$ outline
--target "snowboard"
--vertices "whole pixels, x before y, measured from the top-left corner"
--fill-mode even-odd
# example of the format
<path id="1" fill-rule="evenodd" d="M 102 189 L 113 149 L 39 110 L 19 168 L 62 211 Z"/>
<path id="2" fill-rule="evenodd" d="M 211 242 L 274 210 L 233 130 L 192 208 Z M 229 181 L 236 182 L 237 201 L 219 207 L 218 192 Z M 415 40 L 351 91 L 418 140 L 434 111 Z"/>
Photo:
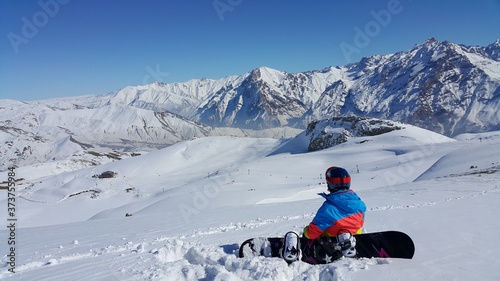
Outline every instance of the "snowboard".
<path id="1" fill-rule="evenodd" d="M 356 239 L 356 243 L 355 247 L 357 252 L 356 258 L 370 258 L 374 257 L 381 258 L 397 258 L 410 259 L 414 256 L 415 248 L 413 241 L 407 234 L 397 231 L 386 231 L 382 232 L 368 233 L 353 235 Z M 330 263 L 342 257 L 342 253 L 334 248 L 337 244 L 337 237 L 322 237 L 312 240 L 302 237 L 300 239 L 300 246 L 302 254 L 302 261 L 312 264 L 323 264 Z M 260 237 L 256 238 L 251 238 L 243 242 L 239 249 L 239 258 L 248 257 L 260 256 L 271 257 L 281 257 L 280 250 L 285 242 L 283 237 Z"/>

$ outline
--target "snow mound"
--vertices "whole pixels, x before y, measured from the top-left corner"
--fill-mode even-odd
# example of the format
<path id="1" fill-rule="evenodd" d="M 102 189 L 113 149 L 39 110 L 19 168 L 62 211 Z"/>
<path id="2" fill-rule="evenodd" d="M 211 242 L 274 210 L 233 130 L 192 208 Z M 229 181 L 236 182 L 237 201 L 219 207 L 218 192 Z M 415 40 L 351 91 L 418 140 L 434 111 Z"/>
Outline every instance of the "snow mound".
<path id="1" fill-rule="evenodd" d="M 283 259 L 258 257 L 248 258 L 239 258 L 233 253 L 226 253 L 223 248 L 209 245 L 190 243 L 174 240 L 166 244 L 154 253 L 160 265 L 155 270 L 153 274 L 155 280 L 236 280 L 263 280 L 274 281 L 305 280 L 346 280 L 341 276 L 345 276 L 346 272 L 352 272 L 368 269 L 372 266 L 384 264 L 383 259 L 343 259 L 334 264 L 316 266 L 298 262 L 288 265 Z"/>

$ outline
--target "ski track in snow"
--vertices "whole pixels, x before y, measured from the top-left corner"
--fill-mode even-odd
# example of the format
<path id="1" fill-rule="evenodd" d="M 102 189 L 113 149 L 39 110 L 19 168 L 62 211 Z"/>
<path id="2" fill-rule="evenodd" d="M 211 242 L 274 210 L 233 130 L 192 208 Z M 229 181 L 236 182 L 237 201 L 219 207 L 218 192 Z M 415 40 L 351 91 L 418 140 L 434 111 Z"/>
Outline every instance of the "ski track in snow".
<path id="1" fill-rule="evenodd" d="M 487 194 L 492 192 L 496 192 L 500 191 L 500 187 L 498 186 L 493 187 L 493 188 L 475 193 L 463 196 L 451 197 L 441 200 L 432 201 L 423 203 L 419 203 L 403 205 L 392 205 L 376 207 L 368 208 L 367 211 L 383 211 L 397 209 L 419 208 L 435 206 L 435 205 L 452 201 L 460 200 L 477 197 L 478 196 L 483 196 Z"/>
<path id="2" fill-rule="evenodd" d="M 318 267 L 302 263 L 296 263 L 289 267 L 283 260 L 258 257 L 250 259 L 241 259 L 237 257 L 238 244 L 224 245 L 203 244 L 198 241 L 188 242 L 184 240 L 190 237 L 195 237 L 200 240 L 207 236 L 241 230 L 258 228 L 263 226 L 281 222 L 312 218 L 315 213 L 306 213 L 295 216 L 282 216 L 272 219 L 259 219 L 194 230 L 191 234 L 169 237 L 162 236 L 139 242 L 125 241 L 118 245 L 112 245 L 102 248 L 92 248 L 85 251 L 64 255 L 65 247 L 53 250 L 57 253 L 34 255 L 31 260 L 17 267 L 16 274 L 22 274 L 43 267 L 52 267 L 63 266 L 68 263 L 79 261 L 79 264 L 88 264 L 88 268 L 97 266 L 90 260 L 101 259 L 103 264 L 122 264 L 119 273 L 135 276 L 132 280 L 192 280 L 202 278 L 209 280 L 216 275 L 224 280 L 282 280 L 348 280 L 341 277 L 343 271 L 353 271 L 365 269 L 372 265 L 388 263 L 382 259 L 343 260 L 336 263 Z M 5 270 L 0 273 L 0 280 L 11 275 Z M 118 272 L 115 280 L 125 280 Z M 73 275 L 67 275 L 71 280 L 75 280 Z M 1 267 L 7 268 L 5 261 Z M 319 279 L 309 278 L 317 275 Z M 168 265 L 167 270 L 161 265 Z M 58 276 L 63 279 L 64 274 Z M 90 262 L 81 262 L 88 259 Z M 298 278 L 302 275 L 307 277 Z"/>
<path id="3" fill-rule="evenodd" d="M 389 260 L 379 259 L 362 259 L 356 260 L 344 259 L 332 264 L 317 266 L 301 263 L 295 263 L 289 266 L 282 259 L 272 259 L 259 257 L 248 259 L 241 259 L 217 246 L 203 244 L 196 242 L 187 242 L 178 239 L 168 240 L 160 239 L 156 242 L 128 243 L 124 246 L 109 246 L 105 248 L 91 250 L 87 253 L 77 253 L 65 256 L 45 255 L 42 259 L 26 263 L 17 268 L 17 275 L 42 267 L 54 267 L 53 271 L 57 271 L 56 267 L 76 261 L 84 267 L 102 267 L 120 264 L 118 273 L 113 274 L 116 280 L 215 280 L 215 275 L 222 280 L 350 280 L 343 277 L 347 271 L 365 270 L 374 265 L 391 263 Z M 58 273 L 59 280 L 63 280 L 65 275 L 72 280 L 90 280 L 86 277 L 75 278 L 74 274 Z M 101 265 L 97 266 L 90 261 L 97 259 L 102 260 Z M 8 277 L 7 273 L 3 272 L 0 276 L 2 279 Z M 124 279 L 123 275 L 135 277 Z M 86 258 L 90 262 L 82 262 Z M 158 247 L 158 242 L 164 242 Z M 49 269 L 48 274 L 54 274 Z"/>

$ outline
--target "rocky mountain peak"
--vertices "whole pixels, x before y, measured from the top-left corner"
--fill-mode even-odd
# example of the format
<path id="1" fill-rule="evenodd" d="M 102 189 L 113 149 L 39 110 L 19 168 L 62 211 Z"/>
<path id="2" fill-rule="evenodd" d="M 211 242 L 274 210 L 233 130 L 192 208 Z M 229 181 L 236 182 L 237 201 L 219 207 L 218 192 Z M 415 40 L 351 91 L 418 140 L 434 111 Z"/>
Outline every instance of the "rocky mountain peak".
<path id="1" fill-rule="evenodd" d="M 309 138 L 308 151 L 315 151 L 328 148 L 345 142 L 354 137 L 373 136 L 382 134 L 397 130 L 404 129 L 404 125 L 400 123 L 373 118 L 354 116 L 348 116 L 344 117 L 334 117 L 312 122 L 307 126 L 306 134 Z"/>

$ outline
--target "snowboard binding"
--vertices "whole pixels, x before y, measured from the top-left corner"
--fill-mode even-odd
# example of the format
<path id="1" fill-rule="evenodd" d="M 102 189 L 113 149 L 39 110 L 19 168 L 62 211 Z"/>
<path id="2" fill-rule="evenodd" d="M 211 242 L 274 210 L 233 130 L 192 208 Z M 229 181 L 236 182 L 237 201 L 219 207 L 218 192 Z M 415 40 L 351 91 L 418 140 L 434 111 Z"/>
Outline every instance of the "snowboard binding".
<path id="1" fill-rule="evenodd" d="M 335 247 L 334 248 L 339 251 L 343 253 L 341 254 L 345 257 L 355 258 L 357 256 L 356 247 L 355 249 L 356 243 L 356 239 L 352 233 L 348 232 L 346 233 L 338 234 L 337 237 L 337 243 Z"/>
<path id="2" fill-rule="evenodd" d="M 290 264 L 295 261 L 300 260 L 301 256 L 300 240 L 299 236 L 296 232 L 292 231 L 285 233 L 283 247 L 280 252 L 281 257 L 289 264 Z"/>

